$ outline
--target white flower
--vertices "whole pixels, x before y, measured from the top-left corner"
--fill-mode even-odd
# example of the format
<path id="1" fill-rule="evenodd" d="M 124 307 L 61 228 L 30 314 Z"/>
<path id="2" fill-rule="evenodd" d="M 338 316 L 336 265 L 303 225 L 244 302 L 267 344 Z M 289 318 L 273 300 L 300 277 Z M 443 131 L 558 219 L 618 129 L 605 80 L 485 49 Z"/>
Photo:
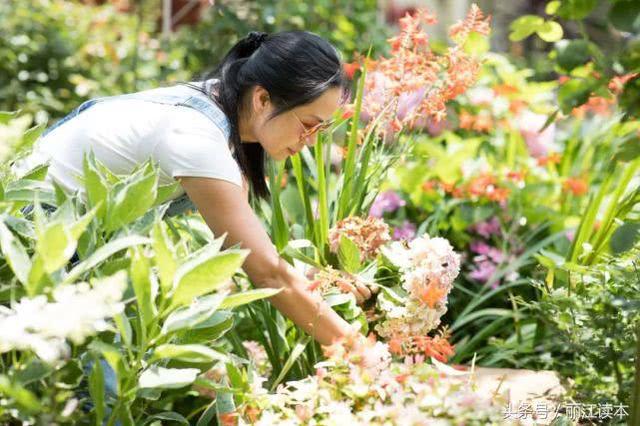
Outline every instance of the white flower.
<path id="1" fill-rule="evenodd" d="M 126 273 L 122 271 L 94 283 L 93 288 L 86 283 L 59 286 L 53 292 L 53 302 L 48 302 L 45 296 L 41 295 L 31 298 L 24 297 L 10 309 L 4 308 L 0 313 L 0 353 L 12 350 L 32 350 L 44 361 L 52 363 L 67 356 L 69 351 L 67 339 L 76 344 L 82 344 L 86 338 L 108 328 L 107 320 L 125 309 L 121 299 L 126 286 Z"/>

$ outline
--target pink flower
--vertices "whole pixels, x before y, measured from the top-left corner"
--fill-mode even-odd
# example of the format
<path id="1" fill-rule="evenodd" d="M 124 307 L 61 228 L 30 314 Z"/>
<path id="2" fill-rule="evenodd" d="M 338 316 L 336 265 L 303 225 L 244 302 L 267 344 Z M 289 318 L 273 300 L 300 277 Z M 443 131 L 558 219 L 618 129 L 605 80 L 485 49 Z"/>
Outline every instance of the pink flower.
<path id="1" fill-rule="evenodd" d="M 415 238 L 416 232 L 416 226 L 412 223 L 408 221 L 404 221 L 404 223 L 400 226 L 395 228 L 393 232 L 393 237 L 392 235 L 393 240 L 410 240 Z"/>
<path id="2" fill-rule="evenodd" d="M 488 239 L 493 235 L 500 235 L 501 232 L 500 223 L 497 217 L 494 216 L 490 219 L 486 221 L 476 223 L 469 228 L 469 230 L 475 232 L 483 237 Z"/>
<path id="3" fill-rule="evenodd" d="M 405 205 L 407 203 L 394 191 L 390 190 L 379 193 L 372 204 L 368 215 L 379 218 L 382 217 L 385 212 L 393 212 L 400 207 Z"/>
<path id="4" fill-rule="evenodd" d="M 516 119 L 516 123 L 527 145 L 530 155 L 535 158 L 541 158 L 546 156 L 553 150 L 555 135 L 555 124 L 551 123 L 544 131 L 540 132 L 547 119 L 547 115 L 537 114 L 529 110 L 524 110 Z"/>
<path id="5" fill-rule="evenodd" d="M 486 283 L 489 279 L 496 271 L 496 265 L 492 262 L 488 260 L 484 260 L 477 264 L 475 269 L 470 272 L 470 277 L 482 283 Z"/>

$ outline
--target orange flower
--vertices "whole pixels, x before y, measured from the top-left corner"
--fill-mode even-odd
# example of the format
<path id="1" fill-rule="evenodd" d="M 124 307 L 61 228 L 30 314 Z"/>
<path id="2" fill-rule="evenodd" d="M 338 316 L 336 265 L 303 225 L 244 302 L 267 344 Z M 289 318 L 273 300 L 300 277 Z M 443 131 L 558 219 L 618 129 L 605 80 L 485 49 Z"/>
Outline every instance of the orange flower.
<path id="1" fill-rule="evenodd" d="M 607 116 L 611 114 L 612 107 L 615 103 L 615 99 L 611 98 L 605 98 L 600 96 L 596 96 L 592 95 L 585 104 L 579 106 L 574 108 L 571 113 L 574 116 L 580 118 L 584 117 L 588 113 L 598 115 Z"/>
<path id="2" fill-rule="evenodd" d="M 626 83 L 640 75 L 639 73 L 629 73 L 619 76 L 614 76 L 608 84 L 608 88 L 612 93 L 616 94 L 620 94 L 623 90 Z"/>
<path id="3" fill-rule="evenodd" d="M 434 309 L 437 304 L 445 297 L 448 292 L 446 288 L 441 287 L 438 280 L 430 280 L 426 287 L 418 288 L 418 298 L 430 308 Z"/>
<path id="4" fill-rule="evenodd" d="M 565 180 L 563 187 L 564 189 L 570 191 L 573 195 L 578 196 L 582 196 L 588 192 L 588 185 L 587 181 L 583 178 L 575 177 L 570 177 Z"/>
<path id="5" fill-rule="evenodd" d="M 474 32 L 484 35 L 489 35 L 490 29 L 490 16 L 486 17 L 474 2 L 471 6 L 467 15 L 463 21 L 459 21 L 450 28 L 449 32 L 449 36 L 461 44 L 463 44 L 471 33 Z"/>
<path id="6" fill-rule="evenodd" d="M 353 77 L 356 71 L 360 69 L 360 65 L 358 62 L 354 61 L 355 62 L 348 63 L 344 63 L 343 66 L 344 71 L 350 81 Z"/>
<path id="7" fill-rule="evenodd" d="M 399 131 L 405 124 L 410 123 L 417 117 L 438 122 L 446 118 L 446 102 L 462 93 L 475 83 L 480 69 L 479 60 L 464 51 L 463 45 L 468 35 L 474 32 L 486 35 L 489 31 L 489 18 L 485 18 L 477 5 L 472 5 L 466 19 L 451 28 L 455 44 L 444 54 L 435 53 L 429 46 L 427 33 L 421 28 L 423 24 L 429 25 L 436 22 L 435 17 L 423 8 L 412 14 L 408 13 L 399 20 L 400 33 L 388 39 L 392 55 L 388 57 L 381 57 L 377 62 L 366 65 L 368 71 L 365 83 L 365 93 L 363 101 L 363 117 L 373 117 L 383 113 L 382 121 L 391 126 L 380 125 L 381 131 Z M 401 117 L 399 111 L 400 97 L 404 94 L 416 95 L 409 105 L 403 104 Z"/>
<path id="8" fill-rule="evenodd" d="M 556 152 L 552 152 L 547 156 L 538 158 L 537 163 L 540 166 L 545 166 L 548 164 L 559 164 L 561 160 L 561 158 L 560 154 Z"/>

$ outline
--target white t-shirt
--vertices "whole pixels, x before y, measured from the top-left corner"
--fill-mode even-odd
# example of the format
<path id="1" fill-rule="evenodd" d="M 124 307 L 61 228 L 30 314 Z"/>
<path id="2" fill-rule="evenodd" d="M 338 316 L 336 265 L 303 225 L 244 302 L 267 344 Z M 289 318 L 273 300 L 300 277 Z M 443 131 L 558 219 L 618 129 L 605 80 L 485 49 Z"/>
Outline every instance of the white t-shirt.
<path id="1" fill-rule="evenodd" d="M 13 165 L 14 172 L 20 176 L 37 165 L 49 161 L 47 181 L 54 180 L 66 190 L 72 192 L 79 191 L 81 197 L 85 199 L 84 188 L 76 176 L 83 176 L 83 154 L 92 149 L 96 158 L 115 174 L 127 174 L 150 157 L 159 164 L 159 185 L 174 183 L 177 176 L 207 177 L 225 180 L 243 187 L 241 170 L 232 155 L 232 150 L 224 132 L 204 114 L 190 107 L 168 105 L 133 99 L 116 99 L 97 103 L 52 131 L 37 141 L 31 154 Z M 199 96 L 216 106 L 206 95 L 186 86 L 176 86 L 170 89 L 182 94 L 185 89 L 191 95 Z M 176 198 L 184 193 L 184 189 L 180 186 L 170 198 Z"/>

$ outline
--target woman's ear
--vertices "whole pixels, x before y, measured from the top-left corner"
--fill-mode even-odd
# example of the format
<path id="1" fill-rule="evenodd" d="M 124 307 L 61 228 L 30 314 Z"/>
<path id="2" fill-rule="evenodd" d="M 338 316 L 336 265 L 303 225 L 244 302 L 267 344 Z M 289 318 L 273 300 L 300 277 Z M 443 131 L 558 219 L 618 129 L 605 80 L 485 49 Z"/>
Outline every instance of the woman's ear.
<path id="1" fill-rule="evenodd" d="M 271 104 L 270 97 L 268 91 L 261 86 L 255 86 L 252 97 L 252 105 L 253 109 L 257 114 L 261 114 L 267 111 L 271 108 Z"/>

